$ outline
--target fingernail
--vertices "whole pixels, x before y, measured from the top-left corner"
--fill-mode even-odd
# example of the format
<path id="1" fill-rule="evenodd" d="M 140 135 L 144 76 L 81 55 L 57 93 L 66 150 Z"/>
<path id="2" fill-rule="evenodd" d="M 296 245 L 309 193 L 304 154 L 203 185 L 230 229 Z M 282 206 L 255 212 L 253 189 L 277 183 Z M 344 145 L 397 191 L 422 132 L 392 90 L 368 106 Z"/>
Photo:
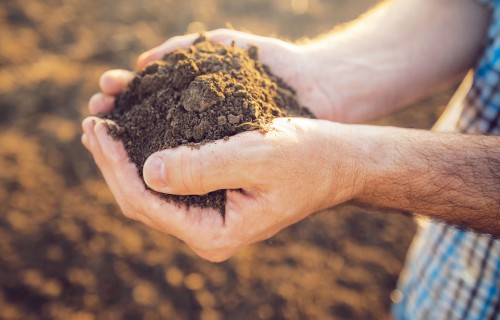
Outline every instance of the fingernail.
<path id="1" fill-rule="evenodd" d="M 144 166 L 144 176 L 147 181 L 153 184 L 157 187 L 162 187 L 166 186 L 166 174 L 165 163 L 163 159 L 157 156 L 153 156 L 147 160 Z"/>

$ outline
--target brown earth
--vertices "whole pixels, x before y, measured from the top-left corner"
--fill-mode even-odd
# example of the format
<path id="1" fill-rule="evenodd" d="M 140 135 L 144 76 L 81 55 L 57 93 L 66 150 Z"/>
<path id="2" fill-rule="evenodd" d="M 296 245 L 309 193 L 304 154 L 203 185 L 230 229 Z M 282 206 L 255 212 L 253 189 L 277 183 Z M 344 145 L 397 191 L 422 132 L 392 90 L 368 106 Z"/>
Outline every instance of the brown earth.
<path id="1" fill-rule="evenodd" d="M 80 144 L 80 120 L 87 115 L 86 105 L 90 96 L 98 90 L 97 81 L 102 72 L 111 68 L 129 68 L 140 53 L 177 34 L 221 27 L 229 20 L 236 28 L 266 35 L 275 34 L 294 40 L 328 31 L 333 25 L 347 21 L 368 8 L 374 1 L 265 0 L 215 1 L 193 0 L 110 1 L 56 0 L 3 0 L 0 11 L 0 318 L 5 319 L 389 319 L 390 293 L 394 288 L 408 246 L 415 231 L 415 222 L 406 216 L 348 206 L 327 210 L 285 230 L 268 241 L 248 247 L 226 262 L 215 264 L 203 261 L 176 239 L 153 231 L 122 216 L 90 156 Z M 377 124 L 430 128 L 450 94 L 446 90 L 390 117 L 379 120 Z"/>
<path id="2" fill-rule="evenodd" d="M 154 152 L 183 145 L 194 147 L 220 139 L 227 138 L 243 131 L 256 130 L 264 131 L 274 117 L 291 117 L 295 116 L 312 117 L 312 113 L 300 105 L 293 89 L 271 73 L 268 67 L 258 62 L 258 47 L 250 46 L 246 51 L 237 47 L 210 43 L 201 35 L 188 50 L 180 49 L 167 54 L 160 60 L 149 65 L 135 76 L 128 86 L 116 99 L 115 109 L 104 117 L 114 122 L 107 128 L 113 137 L 122 141 L 131 161 L 137 166 L 139 176 L 143 179 L 143 165 L 147 158 Z M 191 206 L 217 209 L 221 214 L 225 214 L 226 190 L 218 190 L 201 196 L 192 195 L 179 196 L 156 193 L 163 198 Z"/>

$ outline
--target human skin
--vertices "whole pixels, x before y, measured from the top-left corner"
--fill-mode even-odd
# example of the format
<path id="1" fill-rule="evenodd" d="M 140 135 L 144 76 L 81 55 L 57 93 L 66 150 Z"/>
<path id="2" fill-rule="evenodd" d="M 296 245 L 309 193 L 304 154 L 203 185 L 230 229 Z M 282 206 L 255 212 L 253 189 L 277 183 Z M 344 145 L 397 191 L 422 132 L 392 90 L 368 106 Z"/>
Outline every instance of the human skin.
<path id="1" fill-rule="evenodd" d="M 296 89 L 300 100 L 312 110 L 320 120 L 276 118 L 267 134 L 254 131 L 241 133 L 226 141 L 216 141 L 194 150 L 184 147 L 160 151 L 150 156 L 144 166 L 145 181 L 153 190 L 173 194 L 203 194 L 214 190 L 227 189 L 226 216 L 212 209 L 188 208 L 165 202 L 146 190 L 121 143 L 113 140 L 107 133 L 104 121 L 93 116 L 84 120 L 82 142 L 91 152 L 124 214 L 165 233 L 171 234 L 186 242 L 200 256 L 212 261 L 224 261 L 244 246 L 270 237 L 284 228 L 319 210 L 349 201 L 414 212 L 491 234 L 500 235 L 500 138 L 492 137 L 436 133 L 419 130 L 347 124 L 362 121 L 394 111 L 437 86 L 454 78 L 472 66 L 478 54 L 489 17 L 485 9 L 471 1 L 441 1 L 404 0 L 388 2 L 357 21 L 330 35 L 303 45 L 296 45 L 274 39 L 227 30 L 218 30 L 206 33 L 210 41 L 228 43 L 234 40 L 239 47 L 254 44 L 260 46 L 260 60 Z M 104 73 L 100 81 L 101 93 L 92 97 L 89 103 L 91 113 L 110 111 L 113 107 L 114 98 L 134 75 L 122 69 Z M 191 45 L 196 34 L 173 38 L 140 56 L 138 60 L 139 69 L 170 51 Z"/>

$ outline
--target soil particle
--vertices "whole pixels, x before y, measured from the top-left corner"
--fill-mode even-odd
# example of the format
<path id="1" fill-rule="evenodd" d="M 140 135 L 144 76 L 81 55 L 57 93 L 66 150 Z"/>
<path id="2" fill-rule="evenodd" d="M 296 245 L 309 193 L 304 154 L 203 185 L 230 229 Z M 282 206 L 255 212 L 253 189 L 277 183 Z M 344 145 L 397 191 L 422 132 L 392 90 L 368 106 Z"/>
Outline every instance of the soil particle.
<path id="1" fill-rule="evenodd" d="M 109 126 L 109 132 L 116 139 L 123 141 L 130 159 L 137 167 L 139 175 L 143 177 L 142 173 L 143 165 L 148 156 L 157 151 L 182 145 L 198 145 L 225 138 L 247 130 L 263 130 L 276 117 L 287 117 L 291 116 L 312 117 L 311 113 L 297 101 L 294 90 L 277 77 L 270 73 L 269 68 L 257 61 L 258 48 L 252 45 L 246 51 L 233 45 L 211 44 L 201 35 L 188 50 L 181 49 L 165 55 L 160 61 L 150 64 L 132 80 L 127 88 L 117 97 L 115 109 L 104 117 L 115 122 L 117 126 Z M 219 190 L 200 196 L 179 196 L 159 194 L 163 198 L 191 206 L 214 208 L 225 214 L 226 190 Z"/>

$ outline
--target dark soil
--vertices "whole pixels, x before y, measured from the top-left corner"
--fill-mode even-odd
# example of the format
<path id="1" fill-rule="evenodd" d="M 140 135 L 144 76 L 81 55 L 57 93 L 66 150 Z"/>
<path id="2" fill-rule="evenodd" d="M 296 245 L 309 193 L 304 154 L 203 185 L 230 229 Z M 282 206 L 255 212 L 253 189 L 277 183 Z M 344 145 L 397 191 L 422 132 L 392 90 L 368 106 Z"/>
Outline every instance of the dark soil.
<path id="1" fill-rule="evenodd" d="M 293 89 L 271 73 L 268 67 L 258 62 L 258 47 L 250 46 L 246 51 L 237 47 L 210 43 L 201 35 L 188 50 L 180 49 L 166 55 L 159 61 L 149 65 L 132 80 L 126 90 L 117 97 L 115 109 L 104 117 L 117 123 L 108 127 L 112 137 L 122 140 L 132 162 L 137 166 L 139 175 L 143 177 L 143 163 L 153 152 L 182 145 L 195 146 L 234 135 L 244 131 L 259 129 L 265 131 L 268 124 L 276 117 L 301 116 L 312 117 L 312 113 L 300 105 Z M 181 196 L 161 194 L 162 197 L 193 206 L 215 208 L 224 214 L 226 199 L 226 190 L 219 190 L 200 196 L 193 195 Z"/>

